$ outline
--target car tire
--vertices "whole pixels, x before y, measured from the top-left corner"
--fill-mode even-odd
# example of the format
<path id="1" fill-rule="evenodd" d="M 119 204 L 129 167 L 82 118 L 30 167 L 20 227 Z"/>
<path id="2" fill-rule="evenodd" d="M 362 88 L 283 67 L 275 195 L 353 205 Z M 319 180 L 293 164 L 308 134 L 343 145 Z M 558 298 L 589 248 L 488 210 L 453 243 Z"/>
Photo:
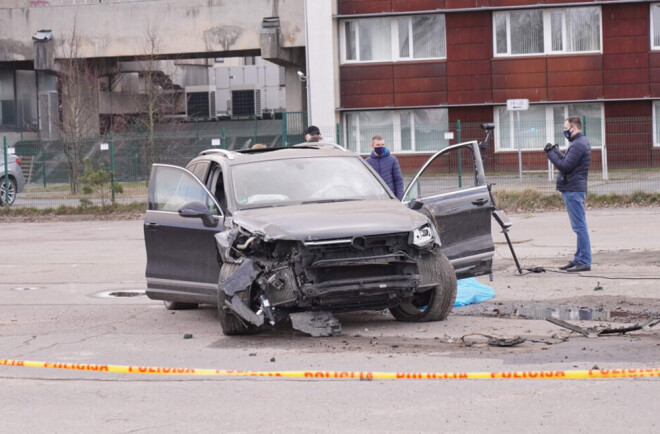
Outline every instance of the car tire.
<path id="1" fill-rule="evenodd" d="M 226 263 L 221 265 L 218 287 L 218 316 L 224 335 L 228 336 L 247 335 L 258 333 L 259 329 L 254 325 L 242 320 L 231 310 L 225 306 L 225 301 L 230 299 L 228 295 L 220 288 L 220 282 L 224 281 L 229 276 L 238 269 L 239 264 L 228 264 Z M 249 306 L 250 290 L 235 293 L 232 297 L 240 297 L 245 304 Z"/>
<path id="2" fill-rule="evenodd" d="M 0 180 L 0 204 L 4 205 L 5 201 L 6 191 L 10 194 L 6 205 L 12 205 L 16 199 L 16 195 L 17 189 L 16 182 L 10 178 L 7 179 L 8 184 L 6 189 L 5 183 L 5 179 L 3 176 Z"/>
<path id="3" fill-rule="evenodd" d="M 390 311 L 395 318 L 400 321 L 411 322 L 419 322 L 438 321 L 446 319 L 455 302 L 457 290 L 457 282 L 455 272 L 453 267 L 445 255 L 439 252 L 434 252 L 435 262 L 433 269 L 433 273 L 439 276 L 439 283 L 435 286 L 427 291 L 415 294 L 412 300 L 404 302 L 390 309 Z"/>
<path id="4" fill-rule="evenodd" d="M 164 300 L 164 304 L 166 309 L 169 310 L 185 310 L 194 309 L 198 308 L 198 304 L 194 303 L 190 303 L 180 302 L 176 301 Z"/>

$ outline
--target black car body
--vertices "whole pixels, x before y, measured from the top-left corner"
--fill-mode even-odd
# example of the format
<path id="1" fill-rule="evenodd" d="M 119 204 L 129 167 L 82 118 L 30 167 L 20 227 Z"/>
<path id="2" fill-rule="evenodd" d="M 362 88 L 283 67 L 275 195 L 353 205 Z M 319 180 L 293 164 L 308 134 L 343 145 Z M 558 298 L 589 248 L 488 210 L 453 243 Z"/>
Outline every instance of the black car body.
<path id="1" fill-rule="evenodd" d="M 404 204 L 398 201 L 380 178 L 362 158 L 335 145 L 317 144 L 297 147 L 239 151 L 207 150 L 183 168 L 156 164 L 152 170 L 149 189 L 149 203 L 144 223 L 147 256 L 147 296 L 164 301 L 168 309 L 191 308 L 203 303 L 216 304 L 225 335 L 252 333 L 265 325 L 292 319 L 293 326 L 313 334 L 335 334 L 338 327 L 330 312 L 388 308 L 397 319 L 407 321 L 428 321 L 445 319 L 456 298 L 456 278 L 490 274 L 494 249 L 490 228 L 492 200 L 487 186 L 477 142 L 469 142 L 440 150 L 424 166 L 405 191 Z"/>

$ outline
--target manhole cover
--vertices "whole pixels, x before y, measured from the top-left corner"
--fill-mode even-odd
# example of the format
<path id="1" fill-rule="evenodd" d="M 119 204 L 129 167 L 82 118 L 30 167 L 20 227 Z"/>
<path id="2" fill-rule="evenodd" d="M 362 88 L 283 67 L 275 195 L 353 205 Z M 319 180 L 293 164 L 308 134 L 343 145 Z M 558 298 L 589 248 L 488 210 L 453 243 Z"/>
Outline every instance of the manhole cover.
<path id="1" fill-rule="evenodd" d="M 120 290 L 112 290 L 101 292 L 96 295 L 103 298 L 116 298 L 137 297 L 146 295 L 146 291 L 143 289 L 122 289 Z"/>
<path id="2" fill-rule="evenodd" d="M 42 289 L 41 287 L 33 286 L 28 286 L 24 287 L 17 287 L 13 288 L 14 290 L 19 291 L 24 291 L 37 290 Z"/>

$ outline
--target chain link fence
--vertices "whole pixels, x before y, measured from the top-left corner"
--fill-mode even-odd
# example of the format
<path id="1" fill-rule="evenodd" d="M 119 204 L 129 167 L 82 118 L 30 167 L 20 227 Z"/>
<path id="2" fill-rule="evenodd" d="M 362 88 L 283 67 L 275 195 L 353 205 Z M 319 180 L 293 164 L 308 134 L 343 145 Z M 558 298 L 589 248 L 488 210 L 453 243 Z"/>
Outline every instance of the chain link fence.
<path id="1" fill-rule="evenodd" d="M 271 147 L 290 146 L 304 141 L 303 132 L 307 125 L 306 113 L 284 113 L 282 119 L 215 122 L 188 122 L 166 132 L 110 134 L 86 139 L 80 143 L 78 168 L 66 157 L 63 141 L 22 140 L 7 144 L 7 151 L 19 157 L 26 187 L 17 196 L 12 207 L 56 208 L 63 205 L 75 207 L 87 204 L 100 204 L 99 198 L 82 192 L 72 178 L 83 176 L 82 161 L 88 159 L 96 171 L 103 165 L 112 176 L 112 181 L 122 186 L 123 192 L 112 195 L 116 203 L 145 203 L 151 163 L 163 163 L 184 166 L 202 150 L 214 147 L 232 150 L 248 148 L 258 143 Z M 655 122 L 650 118 L 584 119 L 585 132 L 592 145 L 592 159 L 589 177 L 589 192 L 599 194 L 632 194 L 636 192 L 660 193 L 660 146 L 654 130 Z M 513 122 L 495 129 L 483 156 L 488 181 L 495 184 L 494 191 L 519 191 L 530 189 L 546 194 L 554 193 L 556 172 L 548 162 L 543 149 L 546 143 L 557 143 L 564 152 L 569 144 L 563 137 L 563 124 L 541 121 Z M 463 122 L 459 121 L 444 124 L 422 125 L 344 125 L 319 126 L 322 135 L 364 156 L 371 151 L 371 138 L 375 135 L 383 135 L 387 146 L 399 159 L 407 184 L 433 153 L 450 145 L 471 140 L 482 141 L 486 135 L 481 122 Z M 463 161 L 462 172 L 470 171 L 469 162 Z M 0 174 L 5 174 L 4 167 L 0 167 Z"/>

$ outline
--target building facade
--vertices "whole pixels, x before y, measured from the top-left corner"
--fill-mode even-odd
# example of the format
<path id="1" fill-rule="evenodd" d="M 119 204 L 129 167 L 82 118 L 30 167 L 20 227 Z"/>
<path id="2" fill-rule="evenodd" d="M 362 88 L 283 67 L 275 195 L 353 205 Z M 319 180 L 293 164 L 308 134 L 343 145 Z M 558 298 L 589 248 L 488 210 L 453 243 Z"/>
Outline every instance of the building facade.
<path id="1" fill-rule="evenodd" d="M 336 17 L 339 52 L 340 116 L 347 145 L 358 152 L 367 153 L 373 133 L 383 133 L 394 152 L 401 154 L 404 165 L 418 168 L 421 155 L 455 142 L 457 130 L 463 125 L 463 139 L 476 139 L 484 135 L 472 128 L 468 134 L 465 126 L 479 122 L 495 122 L 495 141 L 490 146 L 490 163 L 500 168 L 514 167 L 521 151 L 530 168 L 543 168 L 547 163 L 542 150 L 547 141 L 567 146 L 561 134 L 563 119 L 569 115 L 581 116 L 585 121 L 588 136 L 594 149 L 594 165 L 602 164 L 605 157 L 610 167 L 660 166 L 660 3 L 644 1 L 586 1 L 546 0 L 542 3 L 526 0 L 338 0 Z M 506 104 L 509 99 L 529 99 L 529 110 L 510 112 Z M 445 131 L 454 131 L 454 139 L 445 139 Z"/>

